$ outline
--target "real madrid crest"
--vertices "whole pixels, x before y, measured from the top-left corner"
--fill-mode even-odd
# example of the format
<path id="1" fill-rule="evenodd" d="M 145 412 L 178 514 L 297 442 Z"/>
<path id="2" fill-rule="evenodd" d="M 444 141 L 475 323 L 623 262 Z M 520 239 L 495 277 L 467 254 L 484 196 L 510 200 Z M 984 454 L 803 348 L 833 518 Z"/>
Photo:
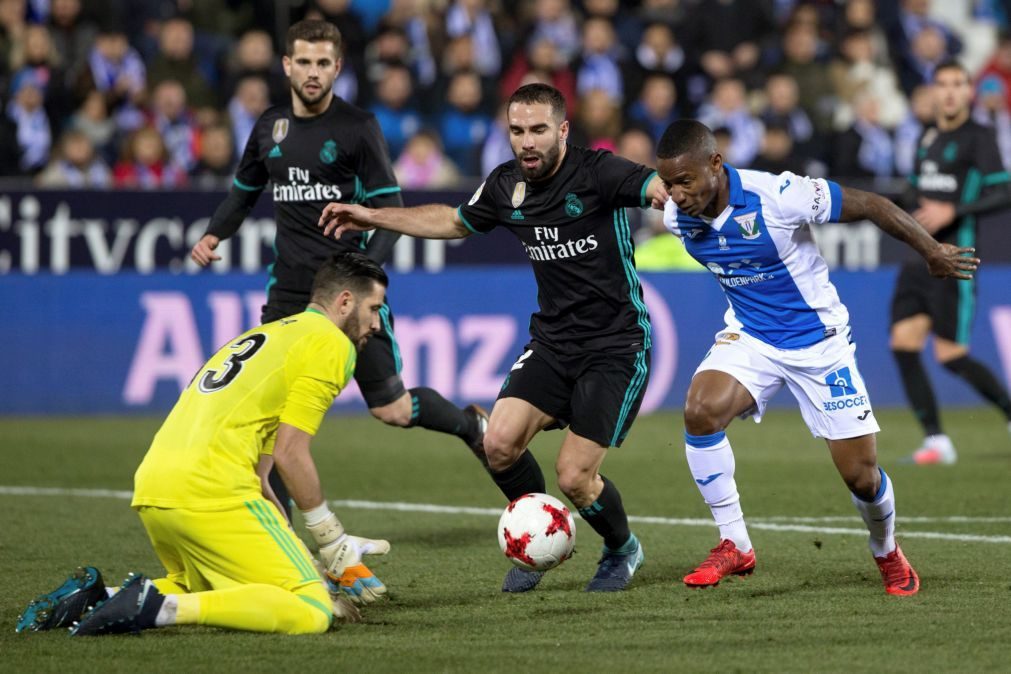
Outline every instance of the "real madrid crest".
<path id="1" fill-rule="evenodd" d="M 567 193 L 565 196 L 565 211 L 568 216 L 573 217 L 577 217 L 583 213 L 583 205 L 575 193 Z"/>
<path id="2" fill-rule="evenodd" d="M 517 182 L 514 188 L 511 201 L 513 208 L 518 208 L 523 202 L 525 198 L 526 186 L 526 182 Z"/>
<path id="3" fill-rule="evenodd" d="M 285 118 L 282 118 L 275 120 L 272 131 L 272 138 L 275 144 L 280 144 L 287 135 L 289 128 L 289 119 Z"/>

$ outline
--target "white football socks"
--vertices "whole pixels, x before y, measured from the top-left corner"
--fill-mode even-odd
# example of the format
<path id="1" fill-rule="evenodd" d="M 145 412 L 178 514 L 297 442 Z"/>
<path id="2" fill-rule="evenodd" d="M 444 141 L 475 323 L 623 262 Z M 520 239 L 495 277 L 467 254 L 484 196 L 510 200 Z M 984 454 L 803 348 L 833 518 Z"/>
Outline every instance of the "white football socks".
<path id="1" fill-rule="evenodd" d="M 879 467 L 881 482 L 879 489 L 873 501 L 865 501 L 851 493 L 852 499 L 867 527 L 870 533 L 869 546 L 874 557 L 881 558 L 886 556 L 897 547 L 894 539 L 895 523 L 895 501 L 893 487 L 890 479 L 884 471 Z"/>
<path id="2" fill-rule="evenodd" d="M 734 478 L 735 460 L 731 446 L 724 431 L 713 434 L 697 436 L 685 433 L 685 443 L 686 456 L 692 476 L 712 514 L 720 532 L 720 538 L 732 540 L 739 551 L 746 553 L 752 549 L 740 503 L 740 498 Z"/>
<path id="3" fill-rule="evenodd" d="M 162 627 L 172 625 L 176 623 L 177 612 L 178 608 L 178 596 L 171 594 L 167 594 L 155 618 L 155 627 Z"/>

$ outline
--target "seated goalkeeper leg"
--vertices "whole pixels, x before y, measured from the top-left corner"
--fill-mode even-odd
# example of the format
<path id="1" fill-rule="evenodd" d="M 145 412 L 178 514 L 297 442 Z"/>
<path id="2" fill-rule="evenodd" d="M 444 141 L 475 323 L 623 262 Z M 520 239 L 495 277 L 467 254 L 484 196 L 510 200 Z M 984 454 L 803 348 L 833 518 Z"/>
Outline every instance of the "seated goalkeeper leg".
<path id="1" fill-rule="evenodd" d="M 173 625 L 196 624 L 245 631 L 292 634 L 322 633 L 328 629 L 332 620 L 330 597 L 322 584 L 318 582 L 308 585 L 293 592 L 276 586 L 263 584 L 240 585 L 232 588 L 187 594 L 162 594 L 153 582 L 141 575 L 131 575 L 116 594 L 87 613 L 71 631 L 73 636 L 95 636 L 120 633 L 139 632 L 146 629 Z"/>

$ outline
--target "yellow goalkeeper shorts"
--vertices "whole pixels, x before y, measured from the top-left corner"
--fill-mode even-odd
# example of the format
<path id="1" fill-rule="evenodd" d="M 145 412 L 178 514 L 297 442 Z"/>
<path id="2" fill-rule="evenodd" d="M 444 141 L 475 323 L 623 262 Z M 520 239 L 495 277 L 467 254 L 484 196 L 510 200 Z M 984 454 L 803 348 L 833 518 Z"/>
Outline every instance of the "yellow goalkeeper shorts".
<path id="1" fill-rule="evenodd" d="M 291 529 L 273 504 L 263 498 L 246 501 L 241 506 L 224 510 L 208 511 L 140 506 L 137 510 L 157 555 L 167 571 L 166 579 L 189 593 L 226 589 L 241 585 L 258 584 L 273 585 L 292 592 L 330 616 L 332 609 L 329 594 L 305 546 Z"/>

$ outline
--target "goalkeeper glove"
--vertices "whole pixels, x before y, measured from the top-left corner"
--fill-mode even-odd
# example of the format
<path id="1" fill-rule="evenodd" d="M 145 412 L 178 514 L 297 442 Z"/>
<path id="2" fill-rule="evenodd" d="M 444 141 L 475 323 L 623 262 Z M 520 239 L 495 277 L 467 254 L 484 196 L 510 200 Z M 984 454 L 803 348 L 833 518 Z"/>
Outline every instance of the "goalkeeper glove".
<path id="1" fill-rule="evenodd" d="M 307 527 L 319 547 L 319 553 L 328 579 L 337 585 L 354 603 L 372 603 L 387 593 L 386 587 L 362 562 L 362 555 L 385 555 L 390 549 L 389 542 L 348 535 L 339 520 L 324 503 L 315 509 L 302 512 Z"/>

